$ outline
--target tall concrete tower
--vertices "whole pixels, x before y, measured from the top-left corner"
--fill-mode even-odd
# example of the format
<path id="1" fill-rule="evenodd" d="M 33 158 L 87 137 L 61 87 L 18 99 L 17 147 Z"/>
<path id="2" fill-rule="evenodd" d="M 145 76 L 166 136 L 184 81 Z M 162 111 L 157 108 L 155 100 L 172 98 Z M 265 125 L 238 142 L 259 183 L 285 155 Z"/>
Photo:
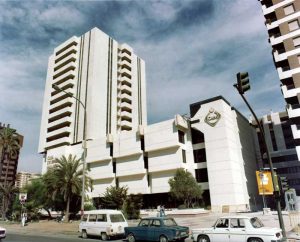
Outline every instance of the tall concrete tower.
<path id="1" fill-rule="evenodd" d="M 55 48 L 53 53 L 49 59 L 47 76 L 45 90 L 41 125 L 39 147 L 39 152 L 45 154 L 45 159 L 49 150 L 65 148 L 81 143 L 85 132 L 87 140 L 92 140 L 105 137 L 109 137 L 124 132 L 138 130 L 140 126 L 147 125 L 146 94 L 145 65 L 144 61 L 135 55 L 131 47 L 126 44 L 120 44 L 97 28 L 95 28 L 80 37 L 74 36 Z M 84 118 L 84 110 L 78 101 L 65 93 L 54 89 L 53 84 L 70 93 L 85 105 L 87 112 L 87 119 Z"/>
<path id="2" fill-rule="evenodd" d="M 278 72 L 281 83 L 282 92 L 287 104 L 286 108 L 289 118 L 292 123 L 291 127 L 293 136 L 294 137 L 298 160 L 300 160 L 300 91 L 300 0 L 260 0 L 266 21 L 266 25 L 269 36 L 269 41 L 273 49 L 274 62 Z"/>

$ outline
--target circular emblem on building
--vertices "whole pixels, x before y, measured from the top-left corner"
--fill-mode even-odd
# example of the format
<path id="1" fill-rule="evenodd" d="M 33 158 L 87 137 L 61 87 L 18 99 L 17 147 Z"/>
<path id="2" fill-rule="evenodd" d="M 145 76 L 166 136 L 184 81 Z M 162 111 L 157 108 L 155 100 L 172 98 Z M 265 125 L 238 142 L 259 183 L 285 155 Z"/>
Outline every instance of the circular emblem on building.
<path id="1" fill-rule="evenodd" d="M 207 114 L 205 118 L 205 122 L 212 127 L 213 127 L 217 124 L 221 117 L 221 114 L 212 108 L 211 107 L 208 114 Z"/>

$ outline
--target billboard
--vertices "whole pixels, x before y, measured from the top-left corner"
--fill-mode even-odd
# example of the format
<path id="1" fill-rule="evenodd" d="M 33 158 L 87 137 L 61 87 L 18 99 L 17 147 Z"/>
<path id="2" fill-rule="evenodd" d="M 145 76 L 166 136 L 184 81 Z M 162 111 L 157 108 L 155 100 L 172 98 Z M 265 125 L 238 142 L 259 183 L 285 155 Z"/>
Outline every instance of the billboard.
<path id="1" fill-rule="evenodd" d="M 272 176 L 270 171 L 256 171 L 257 184 L 258 184 L 259 195 L 273 195 L 274 190 L 273 187 Z"/>

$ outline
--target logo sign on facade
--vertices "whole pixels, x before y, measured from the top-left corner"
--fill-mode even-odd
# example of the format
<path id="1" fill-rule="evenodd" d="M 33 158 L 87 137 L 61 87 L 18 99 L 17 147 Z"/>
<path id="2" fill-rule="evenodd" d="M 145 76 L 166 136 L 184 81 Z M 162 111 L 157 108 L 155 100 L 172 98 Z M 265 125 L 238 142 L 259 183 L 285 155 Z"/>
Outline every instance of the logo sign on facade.
<path id="1" fill-rule="evenodd" d="M 259 195 L 273 195 L 274 190 L 273 187 L 272 176 L 270 171 L 256 171 L 257 184 L 258 184 Z"/>
<path id="2" fill-rule="evenodd" d="M 206 116 L 204 122 L 205 120 L 205 124 L 206 123 L 212 127 L 213 127 L 217 124 L 221 117 L 221 114 L 212 108 L 210 108 L 209 112 Z"/>

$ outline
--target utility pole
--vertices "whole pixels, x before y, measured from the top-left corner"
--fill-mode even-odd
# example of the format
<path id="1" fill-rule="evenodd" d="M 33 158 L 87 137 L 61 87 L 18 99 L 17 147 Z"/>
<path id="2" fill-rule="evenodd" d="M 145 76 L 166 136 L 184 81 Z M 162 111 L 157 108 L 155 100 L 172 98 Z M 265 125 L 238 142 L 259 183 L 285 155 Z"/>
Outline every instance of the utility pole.
<path id="1" fill-rule="evenodd" d="M 241 72 L 237 73 L 237 83 L 233 85 L 238 91 L 244 101 L 254 117 L 262 136 L 262 140 L 265 147 L 267 159 L 269 164 L 270 169 L 273 183 L 274 192 L 273 196 L 275 200 L 276 204 L 276 208 L 277 210 L 280 227 L 282 229 L 283 241 L 287 241 L 286 233 L 283 220 L 280 202 L 280 193 L 278 187 L 275 185 L 279 183 L 274 180 L 278 178 L 274 171 L 273 165 L 269 151 L 266 141 L 264 131 L 255 113 L 246 99 L 244 95 L 244 93 L 250 89 L 250 85 L 249 76 L 248 72 L 240 73 Z"/>

